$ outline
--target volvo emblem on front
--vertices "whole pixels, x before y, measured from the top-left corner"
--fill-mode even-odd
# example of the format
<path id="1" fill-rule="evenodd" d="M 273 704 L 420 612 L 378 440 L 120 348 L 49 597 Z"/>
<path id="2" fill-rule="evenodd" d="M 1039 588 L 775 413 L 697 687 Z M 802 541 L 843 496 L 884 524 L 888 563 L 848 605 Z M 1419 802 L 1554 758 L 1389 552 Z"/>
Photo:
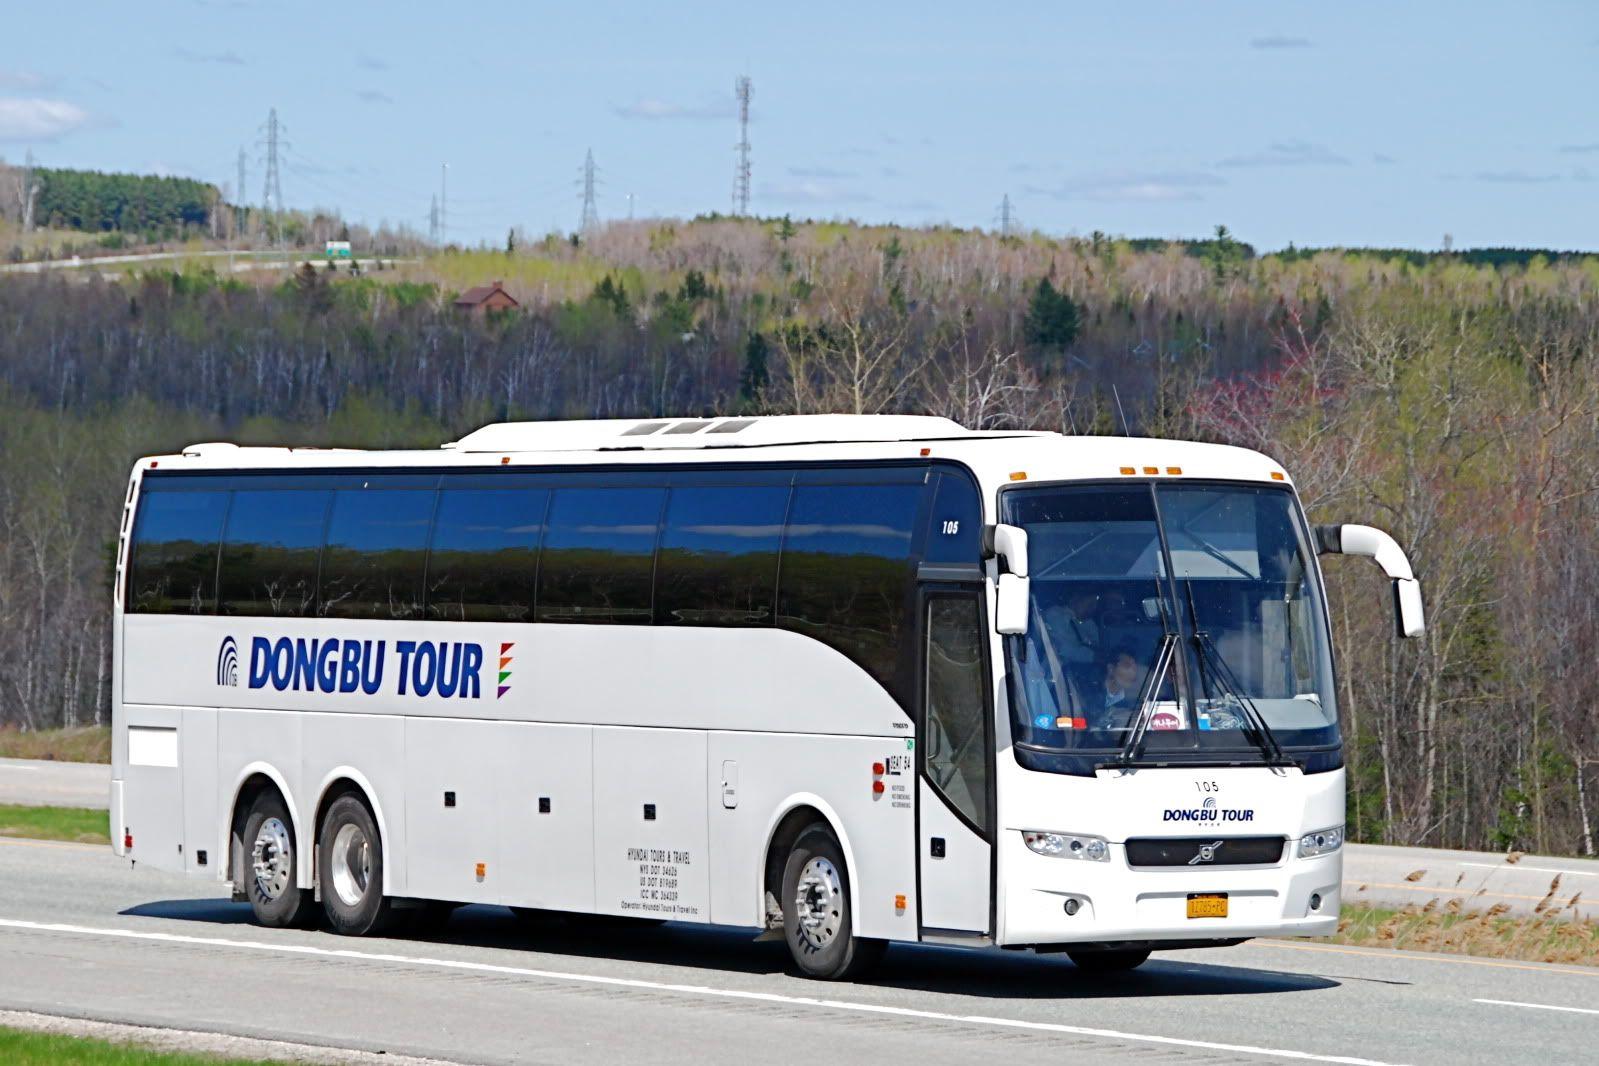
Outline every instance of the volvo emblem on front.
<path id="1" fill-rule="evenodd" d="M 1222 846 L 1223 841 L 1219 840 L 1211 843 L 1200 845 L 1197 854 L 1189 860 L 1189 865 L 1214 862 L 1216 851 Z"/>

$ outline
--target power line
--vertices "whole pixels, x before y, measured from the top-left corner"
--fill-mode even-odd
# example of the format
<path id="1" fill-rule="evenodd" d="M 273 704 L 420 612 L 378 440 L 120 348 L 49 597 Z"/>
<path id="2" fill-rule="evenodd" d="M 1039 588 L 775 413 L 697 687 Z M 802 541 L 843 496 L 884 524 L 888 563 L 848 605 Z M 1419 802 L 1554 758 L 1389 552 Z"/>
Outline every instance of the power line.
<path id="1" fill-rule="evenodd" d="M 583 169 L 583 201 L 580 232 L 589 233 L 600 227 L 596 199 L 597 169 L 591 149 L 588 149 Z"/>
<path id="2" fill-rule="evenodd" d="M 275 108 L 270 108 L 267 122 L 264 127 L 264 139 L 258 141 L 258 146 L 265 146 L 265 174 L 263 192 L 263 215 L 270 219 L 285 210 L 280 177 L 280 153 L 290 146 L 283 136 L 287 129 L 280 122 Z M 276 236 L 281 237 L 281 225 Z"/>
<path id="3" fill-rule="evenodd" d="M 749 113 L 752 86 L 750 76 L 742 75 L 736 79 L 735 90 L 739 105 L 740 140 L 735 147 L 738 154 L 733 191 L 733 207 L 735 216 L 744 216 L 748 214 L 751 178 L 750 145 L 748 133 Z"/>
<path id="4" fill-rule="evenodd" d="M 1014 213 L 1010 197 L 1005 193 L 999 211 L 999 232 L 1001 237 L 1009 237 L 1016 236 L 1020 229 L 1020 223 Z"/>

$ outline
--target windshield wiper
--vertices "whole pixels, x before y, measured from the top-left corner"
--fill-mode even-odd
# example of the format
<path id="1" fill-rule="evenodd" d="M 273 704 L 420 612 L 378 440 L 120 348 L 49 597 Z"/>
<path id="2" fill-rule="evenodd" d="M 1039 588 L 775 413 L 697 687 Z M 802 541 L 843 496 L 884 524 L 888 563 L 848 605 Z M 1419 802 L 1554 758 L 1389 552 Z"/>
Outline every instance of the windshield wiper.
<path id="1" fill-rule="evenodd" d="M 1295 761 L 1286 756 L 1273 731 L 1256 705 L 1244 692 L 1235 675 L 1206 631 L 1199 627 L 1191 579 L 1184 582 L 1194 645 L 1203 666 L 1209 666 L 1208 674 L 1218 681 L 1226 694 L 1232 697 L 1243 710 L 1246 718 L 1269 765 L 1286 767 L 1298 765 Z"/>
<path id="2" fill-rule="evenodd" d="M 1140 745 L 1147 732 L 1149 723 L 1177 644 L 1177 634 L 1168 630 L 1163 635 L 1156 654 L 1155 664 L 1146 681 L 1146 687 L 1141 694 L 1139 713 L 1131 724 L 1129 735 L 1115 763 L 1124 767 L 1132 766 Z"/>

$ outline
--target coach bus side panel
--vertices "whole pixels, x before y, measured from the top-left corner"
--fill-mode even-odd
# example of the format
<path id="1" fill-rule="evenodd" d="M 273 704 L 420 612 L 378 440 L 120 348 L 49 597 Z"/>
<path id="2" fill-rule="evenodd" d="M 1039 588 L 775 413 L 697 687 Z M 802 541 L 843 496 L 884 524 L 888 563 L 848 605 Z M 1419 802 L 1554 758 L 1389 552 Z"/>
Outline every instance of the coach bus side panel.
<path id="1" fill-rule="evenodd" d="M 127 857 L 159 869 L 180 872 L 185 868 L 183 850 L 185 826 L 183 771 L 180 738 L 184 710 L 174 707 L 136 704 L 124 707 L 127 762 L 124 779 L 124 826 L 117 828 L 134 839 Z"/>
<path id="2" fill-rule="evenodd" d="M 592 730 L 589 726 L 500 722 L 492 752 L 499 810 L 500 901 L 508 905 L 581 912 L 594 911 L 594 816 Z"/>
<path id="3" fill-rule="evenodd" d="M 703 922 L 710 921 L 707 816 L 707 734 L 701 730 L 595 727 L 593 745 L 595 832 L 595 912 Z"/>
<path id="4" fill-rule="evenodd" d="M 863 737 L 745 732 L 712 732 L 708 774 L 713 882 L 712 919 L 719 924 L 757 925 L 763 921 L 764 867 L 768 837 L 781 817 L 802 803 L 822 808 L 853 862 L 857 932 L 864 936 L 912 941 L 917 938 L 914 741 L 904 737 Z"/>
<path id="5" fill-rule="evenodd" d="M 184 869 L 188 873 L 226 878 L 227 835 L 219 810 L 218 791 L 218 757 L 217 710 L 213 708 L 184 708 L 178 738 L 184 783 L 183 850 Z"/>
<path id="6" fill-rule="evenodd" d="M 458 719 L 409 718 L 405 720 L 406 839 L 404 852 L 409 894 L 415 897 L 471 903 L 498 903 L 504 879 L 498 858 L 499 816 L 491 750 L 499 738 L 500 723 Z"/>

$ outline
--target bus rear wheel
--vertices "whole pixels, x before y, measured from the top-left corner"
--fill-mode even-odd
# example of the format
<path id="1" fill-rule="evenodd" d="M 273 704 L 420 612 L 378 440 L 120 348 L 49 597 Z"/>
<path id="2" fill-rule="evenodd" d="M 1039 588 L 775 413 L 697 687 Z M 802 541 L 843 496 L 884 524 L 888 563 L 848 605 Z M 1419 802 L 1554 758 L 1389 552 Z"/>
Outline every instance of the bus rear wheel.
<path id="1" fill-rule="evenodd" d="M 1079 969 L 1092 973 L 1107 973 L 1131 971 L 1146 962 L 1152 953 L 1149 949 L 1129 949 L 1068 951 L 1068 956 Z"/>
<path id="2" fill-rule="evenodd" d="M 315 908 L 312 894 L 296 886 L 298 857 L 292 820 L 281 797 L 269 789 L 256 798 L 246 819 L 240 844 L 245 850 L 242 863 L 245 894 L 249 900 L 256 921 L 263 926 L 278 928 L 300 927 L 309 924 Z"/>
<path id="3" fill-rule="evenodd" d="M 365 803 L 354 795 L 345 794 L 330 805 L 323 819 L 319 836 L 318 869 L 323 908 L 332 931 L 345 935 L 362 936 L 382 931 L 390 924 L 390 901 L 383 894 L 383 857 L 381 840 L 373 818 Z"/>
<path id="4" fill-rule="evenodd" d="M 819 822 L 800 832 L 785 864 L 782 883 L 782 902 L 785 939 L 796 965 L 805 976 L 826 980 L 841 980 L 861 975 L 879 960 L 886 946 L 885 941 L 854 936 L 854 918 L 846 865 L 841 848 L 831 830 Z"/>

